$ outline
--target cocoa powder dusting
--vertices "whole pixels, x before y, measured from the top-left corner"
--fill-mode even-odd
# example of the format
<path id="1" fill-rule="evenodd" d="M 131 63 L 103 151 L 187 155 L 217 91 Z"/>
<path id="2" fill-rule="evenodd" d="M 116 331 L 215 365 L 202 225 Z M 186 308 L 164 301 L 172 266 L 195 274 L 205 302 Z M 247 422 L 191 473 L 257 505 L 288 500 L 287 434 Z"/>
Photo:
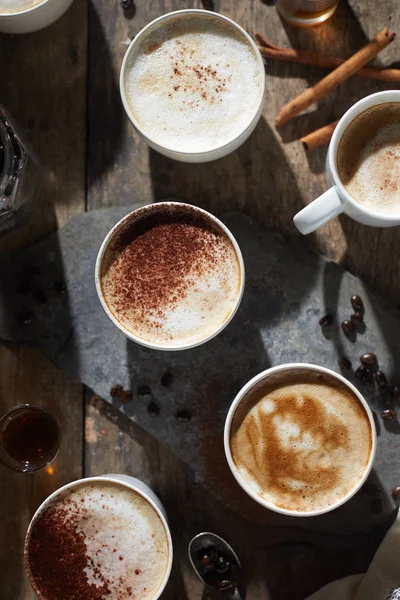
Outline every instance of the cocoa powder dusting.
<path id="1" fill-rule="evenodd" d="M 54 507 L 47 510 L 34 526 L 29 543 L 28 551 L 30 568 L 34 580 L 43 597 L 47 600 L 103 600 L 111 593 L 108 584 L 98 568 L 94 569 L 98 585 L 90 584 L 84 570 L 88 565 L 90 561 L 86 553 L 85 536 L 83 532 L 78 531 L 78 523 L 87 511 L 76 503 L 70 503 L 67 509 L 63 507 Z"/>
<path id="2" fill-rule="evenodd" d="M 175 307 L 185 296 L 198 279 L 219 266 L 223 267 L 228 254 L 229 240 L 200 214 L 179 208 L 165 209 L 149 214 L 134 223 L 120 234 L 118 243 L 114 250 L 114 257 L 107 269 L 107 285 L 111 290 L 113 308 L 118 315 L 127 318 L 133 309 L 135 312 L 135 320 L 157 328 L 161 327 L 161 321 L 167 308 Z"/>

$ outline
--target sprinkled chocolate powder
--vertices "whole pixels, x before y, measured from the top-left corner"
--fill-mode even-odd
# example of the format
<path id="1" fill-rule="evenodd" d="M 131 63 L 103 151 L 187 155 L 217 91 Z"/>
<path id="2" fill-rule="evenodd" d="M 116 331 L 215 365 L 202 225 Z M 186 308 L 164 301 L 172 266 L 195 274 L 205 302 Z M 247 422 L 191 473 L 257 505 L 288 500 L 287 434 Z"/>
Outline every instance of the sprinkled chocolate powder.
<path id="1" fill-rule="evenodd" d="M 150 213 L 146 210 L 120 232 L 110 248 L 110 257 L 103 267 L 103 291 L 112 301 L 112 307 L 117 316 L 129 319 L 129 313 L 134 307 L 136 320 L 146 321 L 147 325 L 158 328 L 166 310 L 175 306 L 184 299 L 189 289 L 196 283 L 197 279 L 207 274 L 212 268 L 223 267 L 228 257 L 228 238 L 207 219 L 200 211 L 175 206 L 171 207 L 163 207 Z M 151 322 L 147 320 L 148 315 L 152 317 Z"/>
<path id="2" fill-rule="evenodd" d="M 47 510 L 34 525 L 28 548 L 29 562 L 33 579 L 46 600 L 72 600 L 70 599 L 103 600 L 111 593 L 108 584 L 97 567 L 91 565 L 98 585 L 90 584 L 84 569 L 89 565 L 90 560 L 86 553 L 85 537 L 84 533 L 77 530 L 79 521 L 87 510 L 81 507 L 75 502 L 69 502 L 68 508 L 60 507 L 53 507 Z"/>

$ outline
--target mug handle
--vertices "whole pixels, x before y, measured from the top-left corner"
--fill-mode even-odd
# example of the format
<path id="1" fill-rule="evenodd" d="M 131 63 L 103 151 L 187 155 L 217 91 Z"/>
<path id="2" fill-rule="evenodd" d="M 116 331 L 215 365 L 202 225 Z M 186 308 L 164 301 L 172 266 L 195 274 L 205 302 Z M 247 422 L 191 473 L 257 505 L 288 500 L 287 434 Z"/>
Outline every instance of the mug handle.
<path id="1" fill-rule="evenodd" d="M 336 187 L 333 186 L 311 203 L 296 214 L 293 220 L 295 225 L 300 232 L 304 235 L 308 234 L 314 231 L 324 224 L 344 211 L 344 206 L 338 194 Z"/>

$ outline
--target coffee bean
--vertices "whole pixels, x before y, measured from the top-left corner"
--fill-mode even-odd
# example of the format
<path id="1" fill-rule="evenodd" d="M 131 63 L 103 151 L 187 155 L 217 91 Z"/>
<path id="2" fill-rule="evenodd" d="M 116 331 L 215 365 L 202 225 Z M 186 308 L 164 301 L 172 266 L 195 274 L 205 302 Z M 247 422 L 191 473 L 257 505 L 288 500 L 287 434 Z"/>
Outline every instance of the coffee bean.
<path id="1" fill-rule="evenodd" d="M 384 391 L 388 390 L 388 382 L 386 376 L 382 371 L 378 370 L 374 375 L 377 386 L 379 390 Z"/>
<path id="2" fill-rule="evenodd" d="M 137 394 L 142 396 L 147 395 L 151 395 L 152 393 L 150 386 L 142 385 L 137 388 Z"/>
<path id="3" fill-rule="evenodd" d="M 384 505 L 383 500 L 380 498 L 376 498 L 371 504 L 371 509 L 373 513 L 380 513 L 383 511 Z"/>
<path id="4" fill-rule="evenodd" d="M 397 420 L 397 416 L 395 410 L 390 409 L 386 409 L 381 412 L 381 415 L 383 419 L 388 421 L 392 421 L 392 422 Z"/>
<path id="5" fill-rule="evenodd" d="M 365 354 L 361 355 L 360 360 L 361 363 L 368 366 L 375 365 L 377 361 L 376 355 L 374 353 L 370 352 L 368 353 L 363 353 Z"/>
<path id="6" fill-rule="evenodd" d="M 355 312 L 362 312 L 364 308 L 364 306 L 362 300 L 359 295 L 355 295 L 351 296 L 351 303 L 352 307 Z"/>
<path id="7" fill-rule="evenodd" d="M 400 401 L 400 386 L 398 385 L 396 385 L 393 389 L 393 394 L 394 398 L 398 401 Z"/>
<path id="8" fill-rule="evenodd" d="M 372 379 L 372 374 L 370 370 L 364 365 L 360 365 L 355 371 L 355 377 L 360 380 L 365 381 Z"/>
<path id="9" fill-rule="evenodd" d="M 354 333 L 355 329 L 353 322 L 350 320 L 345 320 L 341 323 L 341 327 L 344 333 L 347 335 Z"/>
<path id="10" fill-rule="evenodd" d="M 220 573 L 226 573 L 230 568 L 230 562 L 222 556 L 219 556 L 217 560 L 216 567 L 217 572 Z"/>
<path id="11" fill-rule="evenodd" d="M 332 315 L 328 314 L 324 315 L 319 321 L 319 325 L 324 328 L 332 325 L 334 320 Z"/>
<path id="12" fill-rule="evenodd" d="M 158 416 L 160 413 L 160 409 L 158 405 L 156 403 L 152 402 L 148 404 L 147 410 L 150 416 Z"/>
<path id="13" fill-rule="evenodd" d="M 181 410 L 176 413 L 176 417 L 179 421 L 184 422 L 189 422 L 192 418 L 192 414 L 187 410 Z"/>
<path id="14" fill-rule="evenodd" d="M 396 504 L 400 504 L 400 486 L 396 486 L 392 491 L 392 497 Z"/>
<path id="15" fill-rule="evenodd" d="M 174 378 L 172 374 L 168 372 L 167 372 L 162 376 L 161 381 L 161 385 L 165 387 L 169 387 L 172 385 Z"/>
<path id="16" fill-rule="evenodd" d="M 352 365 L 351 364 L 350 360 L 347 357 L 343 356 L 338 360 L 338 364 L 340 368 L 346 370 L 350 370 Z"/>
<path id="17" fill-rule="evenodd" d="M 350 321 L 356 325 L 359 324 L 357 325 L 363 324 L 364 321 L 363 316 L 361 312 L 356 312 L 350 316 Z"/>

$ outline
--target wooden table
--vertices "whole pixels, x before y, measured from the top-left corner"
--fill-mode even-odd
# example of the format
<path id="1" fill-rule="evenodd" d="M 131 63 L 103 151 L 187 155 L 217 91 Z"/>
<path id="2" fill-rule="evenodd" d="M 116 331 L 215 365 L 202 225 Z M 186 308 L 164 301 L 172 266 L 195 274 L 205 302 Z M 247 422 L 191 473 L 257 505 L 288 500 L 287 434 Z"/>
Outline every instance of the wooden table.
<path id="1" fill-rule="evenodd" d="M 297 139 L 305 133 L 336 119 L 357 99 L 390 86 L 356 76 L 278 132 L 273 127 L 274 117 L 284 103 L 324 74 L 317 68 L 272 62 L 267 65 L 267 94 L 263 118 L 251 138 L 234 154 L 210 164 L 190 165 L 174 162 L 150 150 L 130 126 L 121 105 L 118 87 L 119 68 L 129 40 L 150 20 L 173 9 L 202 7 L 196 0 L 137 0 L 134 18 L 126 19 L 117 0 L 75 0 L 71 10 L 57 23 L 42 32 L 23 36 L 0 35 L 1 78 L 0 101 L 10 110 L 36 149 L 47 175 L 40 211 L 33 226 L 0 240 L 2 254 L 29 243 L 81 211 L 130 202 L 132 189 L 140 189 L 144 202 L 176 197 L 218 213 L 231 208 L 243 210 L 266 226 L 283 232 L 288 238 L 298 237 L 291 220 L 296 211 L 325 189 L 324 169 L 325 147 L 307 155 Z M 80 477 L 115 472 L 134 474 L 151 484 L 168 509 L 176 551 L 173 573 L 163 598 L 196 600 L 204 596 L 201 584 L 191 572 L 185 549 L 190 537 L 201 530 L 212 530 L 228 538 L 242 557 L 248 587 L 247 599 L 300 600 L 331 579 L 365 570 L 379 542 L 376 535 L 367 536 L 361 549 L 334 549 L 324 535 L 320 547 L 305 544 L 300 529 L 283 536 L 281 530 L 257 527 L 231 513 L 195 484 L 192 473 L 166 449 L 122 415 L 47 362 L 36 350 L 14 345 L 0 346 L 0 411 L 20 402 L 33 402 L 50 408 L 62 421 L 63 447 L 52 469 L 31 476 L 16 474 L 0 466 L 0 600 L 29 600 L 35 597 L 25 578 L 22 559 L 23 538 L 29 519 L 41 501 L 60 485 Z M 333 20 L 316 30 L 298 30 L 282 23 L 271 0 L 217 0 L 214 8 L 234 19 L 252 34 L 259 30 L 274 42 L 347 57 L 387 24 L 400 30 L 400 6 L 396 0 L 370 4 L 360 0 L 342 1 Z M 399 229 L 368 229 L 343 216 L 300 241 L 338 262 L 373 285 L 394 302 L 400 305 L 400 279 L 398 275 Z M 389 64 L 395 60 L 398 41 L 381 54 L 378 64 Z"/>

